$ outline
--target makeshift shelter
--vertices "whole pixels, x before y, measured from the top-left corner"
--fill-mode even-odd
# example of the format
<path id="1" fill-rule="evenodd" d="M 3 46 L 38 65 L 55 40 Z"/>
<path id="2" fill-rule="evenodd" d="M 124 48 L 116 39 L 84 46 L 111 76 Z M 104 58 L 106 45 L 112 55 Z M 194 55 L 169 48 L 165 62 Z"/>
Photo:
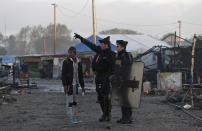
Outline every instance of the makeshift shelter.
<path id="1" fill-rule="evenodd" d="M 151 48 L 154 46 L 163 46 L 170 47 L 170 45 L 165 42 L 152 37 L 147 35 L 134 35 L 118 34 L 113 34 L 115 35 L 110 35 L 110 39 L 112 43 L 116 43 L 116 40 L 123 40 L 128 41 L 128 44 L 126 50 L 130 52 L 133 52 L 142 53 Z M 98 35 L 101 37 L 105 37 L 108 35 Z"/>

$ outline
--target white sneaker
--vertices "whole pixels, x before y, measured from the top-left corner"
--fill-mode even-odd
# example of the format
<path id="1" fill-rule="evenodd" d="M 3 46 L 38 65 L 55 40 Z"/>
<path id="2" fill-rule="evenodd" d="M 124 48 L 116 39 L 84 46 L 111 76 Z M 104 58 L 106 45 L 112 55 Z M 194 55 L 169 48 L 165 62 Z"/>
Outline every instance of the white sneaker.
<path id="1" fill-rule="evenodd" d="M 77 116 L 73 116 L 72 123 L 77 124 L 80 122 Z"/>

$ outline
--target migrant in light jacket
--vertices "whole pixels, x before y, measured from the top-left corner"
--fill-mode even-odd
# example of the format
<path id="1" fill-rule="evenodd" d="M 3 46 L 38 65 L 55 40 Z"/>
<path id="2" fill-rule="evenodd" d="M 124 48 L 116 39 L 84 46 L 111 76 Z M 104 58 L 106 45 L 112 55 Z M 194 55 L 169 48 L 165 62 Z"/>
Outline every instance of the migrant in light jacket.
<path id="1" fill-rule="evenodd" d="M 72 62 L 71 58 L 67 58 L 63 61 L 62 70 L 62 82 L 63 86 L 70 86 L 70 88 L 68 94 L 71 95 L 72 95 L 73 91 L 73 86 L 72 88 L 73 80 L 73 60 Z M 78 61 L 78 81 L 82 89 L 84 90 L 84 83 L 83 76 L 82 65 L 80 61 Z"/>

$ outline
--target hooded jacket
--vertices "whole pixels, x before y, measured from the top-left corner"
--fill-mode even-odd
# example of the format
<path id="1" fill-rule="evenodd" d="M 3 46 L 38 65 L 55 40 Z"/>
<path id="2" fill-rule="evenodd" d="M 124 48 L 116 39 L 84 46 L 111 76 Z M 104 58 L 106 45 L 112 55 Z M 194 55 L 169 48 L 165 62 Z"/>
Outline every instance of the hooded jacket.
<path id="1" fill-rule="evenodd" d="M 62 69 L 62 82 L 63 86 L 72 86 L 73 82 L 73 62 L 70 58 L 66 58 L 63 62 Z M 78 61 L 78 77 L 79 83 L 82 89 L 83 87 L 84 89 L 84 83 L 83 76 L 82 65 L 80 61 Z"/>

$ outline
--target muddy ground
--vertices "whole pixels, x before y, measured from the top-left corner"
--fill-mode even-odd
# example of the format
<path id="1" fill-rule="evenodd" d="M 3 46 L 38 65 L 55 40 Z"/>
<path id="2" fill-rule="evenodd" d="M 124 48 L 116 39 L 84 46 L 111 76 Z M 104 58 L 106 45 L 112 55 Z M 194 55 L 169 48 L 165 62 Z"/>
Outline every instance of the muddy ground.
<path id="1" fill-rule="evenodd" d="M 96 131 L 102 131 L 106 130 L 117 131 L 195 131 L 202 126 L 202 122 L 192 118 L 186 114 L 181 111 L 165 103 L 165 97 L 161 96 L 142 96 L 141 107 L 133 112 L 134 119 L 133 124 L 117 124 L 116 120 L 120 118 L 120 107 L 113 107 L 112 112 L 112 119 L 110 123 L 105 122 L 101 123 L 97 121 L 101 114 L 99 106 L 96 102 L 96 93 L 92 90 L 88 90 L 84 97 L 79 94 L 79 101 L 78 110 L 80 118 L 82 121 L 81 123 L 73 125 L 68 122 L 65 110 L 65 97 L 61 89 L 57 83 L 53 82 L 45 81 L 38 89 L 24 90 L 24 89 L 16 94 L 15 93 L 9 97 L 15 98 L 17 101 L 10 103 L 0 105 L 0 131 Z M 202 118 L 202 110 L 190 110 L 190 112 Z M 46 86 L 51 85 L 51 90 L 47 91 Z M 58 87 L 54 89 L 54 85 Z"/>

